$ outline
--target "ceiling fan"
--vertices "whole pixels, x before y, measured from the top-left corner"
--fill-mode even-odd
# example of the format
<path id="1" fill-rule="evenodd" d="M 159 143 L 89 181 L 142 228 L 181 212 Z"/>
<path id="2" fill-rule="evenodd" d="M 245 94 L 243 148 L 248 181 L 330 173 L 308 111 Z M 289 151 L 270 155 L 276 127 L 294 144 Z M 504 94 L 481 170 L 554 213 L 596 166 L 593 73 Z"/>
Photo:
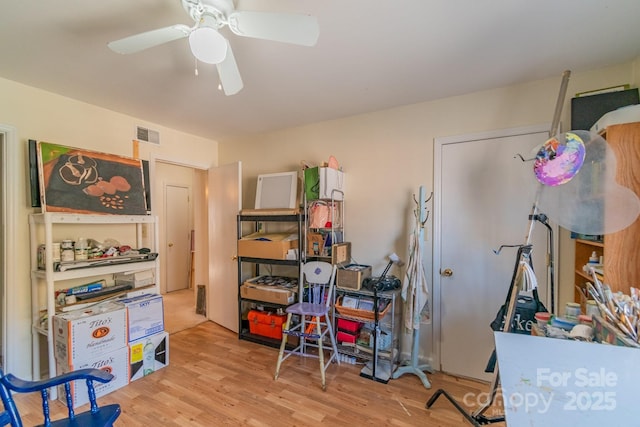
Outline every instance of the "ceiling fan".
<path id="1" fill-rule="evenodd" d="M 108 47 L 115 52 L 123 54 L 130 54 L 179 39 L 188 37 L 192 53 L 200 61 L 216 65 L 221 85 L 226 95 L 234 95 L 244 87 L 229 41 L 219 33 L 219 29 L 226 25 L 235 35 L 307 46 L 315 46 L 319 33 L 317 19 L 309 15 L 235 10 L 233 0 L 180 0 L 184 9 L 195 23 L 192 27 L 182 24 L 178 24 L 134 35 L 108 43 Z"/>

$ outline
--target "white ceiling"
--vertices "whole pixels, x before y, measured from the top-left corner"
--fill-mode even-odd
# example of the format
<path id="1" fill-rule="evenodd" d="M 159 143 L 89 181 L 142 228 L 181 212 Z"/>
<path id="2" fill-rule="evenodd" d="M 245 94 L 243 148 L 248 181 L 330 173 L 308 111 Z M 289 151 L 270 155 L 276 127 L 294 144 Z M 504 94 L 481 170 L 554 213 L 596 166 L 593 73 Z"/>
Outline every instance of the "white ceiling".
<path id="1" fill-rule="evenodd" d="M 236 9 L 314 14 L 318 19 L 321 33 L 316 47 L 304 47 L 236 36 L 224 28 L 221 32 L 230 40 L 244 83 L 244 89 L 231 97 L 218 90 L 216 67 L 200 63 L 198 78 L 194 73 L 194 62 L 186 38 L 130 55 L 118 55 L 106 47 L 109 41 L 177 23 L 193 25 L 178 0 L 114 0 L 104 1 L 70 0 L 21 0 L 1 2 L 0 11 L 0 77 L 29 85 L 186 132 L 222 141 L 228 138 L 289 127 L 555 76 L 559 82 L 565 68 L 577 72 L 620 63 L 640 57 L 640 0 L 236 0 Z"/>

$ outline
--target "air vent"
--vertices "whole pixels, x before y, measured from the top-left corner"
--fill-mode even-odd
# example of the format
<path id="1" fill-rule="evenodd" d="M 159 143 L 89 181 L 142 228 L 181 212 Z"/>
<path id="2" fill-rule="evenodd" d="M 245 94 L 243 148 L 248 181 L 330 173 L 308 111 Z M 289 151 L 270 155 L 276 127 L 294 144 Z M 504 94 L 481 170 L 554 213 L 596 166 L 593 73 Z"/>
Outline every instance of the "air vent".
<path id="1" fill-rule="evenodd" d="M 151 143 L 159 145 L 159 133 L 160 132 L 139 126 L 136 126 L 136 139 L 140 141 Z"/>

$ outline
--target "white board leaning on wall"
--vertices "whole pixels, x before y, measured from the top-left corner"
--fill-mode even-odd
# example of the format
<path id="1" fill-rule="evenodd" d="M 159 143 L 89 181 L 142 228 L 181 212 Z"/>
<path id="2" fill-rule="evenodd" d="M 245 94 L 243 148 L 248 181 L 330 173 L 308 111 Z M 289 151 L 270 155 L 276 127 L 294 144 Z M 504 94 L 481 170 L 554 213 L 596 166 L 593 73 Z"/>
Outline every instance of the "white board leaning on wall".
<path id="1" fill-rule="evenodd" d="M 585 427 L 640 425 L 640 413 L 637 408 L 637 392 L 640 381 L 640 349 L 610 345 L 499 332 L 495 332 L 495 337 L 501 384 L 507 425 L 526 426 L 572 425 Z"/>

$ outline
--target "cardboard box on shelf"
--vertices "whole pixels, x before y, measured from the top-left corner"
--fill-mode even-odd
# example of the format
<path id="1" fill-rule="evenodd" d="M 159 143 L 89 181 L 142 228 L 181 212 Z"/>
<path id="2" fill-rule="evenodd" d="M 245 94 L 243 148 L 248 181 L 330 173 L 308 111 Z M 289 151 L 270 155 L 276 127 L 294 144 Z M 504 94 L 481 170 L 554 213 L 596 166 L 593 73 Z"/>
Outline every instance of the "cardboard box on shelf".
<path id="1" fill-rule="evenodd" d="M 118 300 L 127 308 L 128 330 L 128 341 L 130 342 L 164 331 L 164 323 L 163 300 L 161 295 L 155 294 L 145 294 L 133 297 L 125 298 Z"/>
<path id="2" fill-rule="evenodd" d="M 296 233 L 265 233 L 257 232 L 245 236 L 238 240 L 238 256 L 244 257 L 257 258 L 274 259 L 283 260 L 288 259 L 287 254 L 290 249 L 298 248 L 298 241 Z"/>
<path id="3" fill-rule="evenodd" d="M 129 343 L 129 382 L 137 380 L 169 365 L 169 334 L 165 331 Z"/>
<path id="4" fill-rule="evenodd" d="M 287 305 L 294 303 L 297 298 L 297 294 L 296 290 L 277 286 L 268 286 L 253 284 L 249 282 L 245 282 L 240 288 L 241 298 L 267 302 L 278 304 Z"/>
<path id="5" fill-rule="evenodd" d="M 362 283 L 365 278 L 371 277 L 372 270 L 371 266 L 354 264 L 351 264 L 341 267 L 337 270 L 336 285 L 339 288 L 354 290 L 360 290 Z"/>
<path id="6" fill-rule="evenodd" d="M 94 382 L 94 387 L 97 397 L 103 396 L 122 387 L 128 385 L 129 379 L 128 348 L 125 346 L 100 356 L 75 363 L 71 365 L 64 364 L 57 360 L 57 373 L 61 374 L 80 369 L 91 368 L 106 370 L 115 376 L 109 383 Z M 71 394 L 73 407 L 76 408 L 89 402 L 86 380 L 76 380 L 71 383 Z M 66 397 L 64 386 L 60 385 L 58 388 L 58 399 L 62 402 L 66 404 Z"/>
<path id="7" fill-rule="evenodd" d="M 154 270 L 149 269 L 142 271 L 130 273 L 117 273 L 114 277 L 115 285 L 131 285 L 135 290 L 135 288 L 147 286 L 155 284 L 155 275 Z"/>
<path id="8" fill-rule="evenodd" d="M 287 260 L 287 253 L 292 249 L 298 248 L 297 234 L 287 233 L 265 233 L 257 232 L 243 237 L 238 240 L 238 255 L 244 257 Z"/>
<path id="9" fill-rule="evenodd" d="M 126 347 L 128 341 L 126 309 L 124 305 L 113 302 L 107 302 L 91 307 L 90 309 L 73 311 L 56 315 L 52 319 L 54 329 L 53 333 L 56 359 L 61 365 L 74 366 L 79 362 L 88 360 L 121 348 Z"/>

